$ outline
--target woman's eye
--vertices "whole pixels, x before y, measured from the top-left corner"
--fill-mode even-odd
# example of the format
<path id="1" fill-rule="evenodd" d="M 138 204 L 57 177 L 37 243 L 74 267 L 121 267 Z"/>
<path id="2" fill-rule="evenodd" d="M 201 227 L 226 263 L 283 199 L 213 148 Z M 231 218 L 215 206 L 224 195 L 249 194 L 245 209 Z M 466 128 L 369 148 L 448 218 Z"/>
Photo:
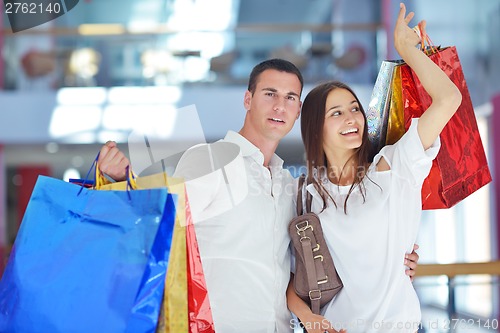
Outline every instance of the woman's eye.
<path id="1" fill-rule="evenodd" d="M 351 110 L 354 112 L 356 112 L 360 111 L 360 108 L 359 107 L 355 107 Z"/>
<path id="2" fill-rule="evenodd" d="M 335 111 L 331 113 L 331 116 L 340 116 L 342 114 L 341 111 Z"/>

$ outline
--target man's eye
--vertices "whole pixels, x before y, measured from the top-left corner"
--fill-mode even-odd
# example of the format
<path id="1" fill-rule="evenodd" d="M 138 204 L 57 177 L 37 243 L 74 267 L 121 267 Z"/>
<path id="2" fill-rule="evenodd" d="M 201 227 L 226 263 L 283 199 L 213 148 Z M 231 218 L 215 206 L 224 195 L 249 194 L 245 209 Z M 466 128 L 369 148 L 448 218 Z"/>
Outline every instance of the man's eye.
<path id="1" fill-rule="evenodd" d="M 271 96 L 271 97 L 275 95 L 275 94 L 271 92 L 267 92 L 266 94 L 267 96 Z"/>
<path id="2" fill-rule="evenodd" d="M 293 96 L 288 96 L 288 98 L 287 96 L 288 100 L 295 101 L 295 97 Z"/>

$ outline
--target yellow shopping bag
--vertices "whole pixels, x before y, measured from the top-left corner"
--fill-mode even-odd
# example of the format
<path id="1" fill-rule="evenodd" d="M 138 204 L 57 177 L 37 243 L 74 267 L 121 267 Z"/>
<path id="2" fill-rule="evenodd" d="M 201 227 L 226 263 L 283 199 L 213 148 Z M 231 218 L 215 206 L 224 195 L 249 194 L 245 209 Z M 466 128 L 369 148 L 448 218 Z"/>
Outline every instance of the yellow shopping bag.
<path id="1" fill-rule="evenodd" d="M 165 286 L 164 295 L 156 332 L 159 333 L 189 333 L 188 308 L 187 273 L 186 233 L 185 196 L 184 183 L 183 179 L 170 177 L 165 173 L 161 173 L 137 178 L 130 174 L 128 181 L 104 184 L 105 181 L 102 175 L 97 172 L 96 177 L 96 189 L 101 190 L 125 190 L 130 187 L 137 189 L 143 189 L 163 187 L 167 187 L 170 193 L 177 195 L 176 216 L 174 231 Z"/>

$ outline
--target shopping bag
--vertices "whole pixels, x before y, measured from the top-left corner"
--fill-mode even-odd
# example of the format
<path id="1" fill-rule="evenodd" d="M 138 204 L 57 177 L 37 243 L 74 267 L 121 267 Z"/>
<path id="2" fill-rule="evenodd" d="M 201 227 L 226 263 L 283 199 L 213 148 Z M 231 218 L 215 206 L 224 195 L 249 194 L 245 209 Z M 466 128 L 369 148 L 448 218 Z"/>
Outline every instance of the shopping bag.
<path id="1" fill-rule="evenodd" d="M 58 333 L 75 332 L 154 332 L 158 317 L 150 318 L 148 308 L 159 308 L 163 291 L 175 214 L 174 197 L 165 189 L 157 189 L 126 191 L 98 191 L 44 176 L 39 176 L 28 205 L 10 256 L 6 270 L 0 284 L 0 332 Z"/>
<path id="2" fill-rule="evenodd" d="M 140 189 L 149 188 L 168 187 L 169 192 L 176 194 L 178 199 L 176 206 L 176 219 L 167 275 L 163 302 L 156 333 L 176 333 L 180 332 L 199 333 L 211 333 L 215 332 L 204 274 L 192 219 L 183 179 L 169 177 L 165 172 L 152 175 L 134 178 L 133 185 Z M 102 190 L 125 190 L 128 186 L 127 182 L 118 182 L 98 186 Z M 99 173 L 96 178 L 102 179 Z"/>
<path id="3" fill-rule="evenodd" d="M 181 225 L 179 218 L 175 225 L 172 249 L 169 260 L 170 264 L 166 279 L 163 299 L 158 326 L 156 330 L 157 333 L 165 333 L 188 332 L 189 323 L 188 320 L 188 298 L 187 275 L 186 233 L 186 227 Z"/>
<path id="4" fill-rule="evenodd" d="M 188 308 L 190 333 L 215 333 L 214 325 L 207 288 L 202 265 L 201 258 L 196 237 L 195 228 L 193 223 L 188 199 L 186 194 L 186 215 L 186 239 L 188 259 L 188 292 L 189 298 Z"/>
<path id="5" fill-rule="evenodd" d="M 188 318 L 187 264 L 186 241 L 185 194 L 183 179 L 170 177 L 165 173 L 160 173 L 148 176 L 140 177 L 136 177 L 130 172 L 128 181 L 109 183 L 104 184 L 104 178 L 97 165 L 95 176 L 96 181 L 96 188 L 99 190 L 118 190 L 125 191 L 129 186 L 140 189 L 155 188 L 168 188 L 169 192 L 175 194 L 177 198 L 176 205 L 176 213 L 172 243 L 169 259 L 169 265 L 165 280 L 165 287 L 161 306 L 158 310 L 158 324 L 156 330 L 157 333 L 167 333 L 188 332 L 189 323 Z"/>
<path id="6" fill-rule="evenodd" d="M 213 319 L 199 250 L 188 199 L 185 188 L 183 179 L 169 177 L 164 173 L 148 176 L 138 177 L 136 181 L 138 188 L 149 188 L 167 185 L 170 192 L 178 195 L 176 225 L 171 254 L 171 261 L 181 257 L 184 261 L 178 260 L 178 265 L 171 264 L 168 271 L 163 305 L 164 313 L 160 319 L 160 324 L 157 329 L 157 333 L 176 333 L 180 332 L 199 333 L 215 333 Z M 166 324 L 162 328 L 162 320 Z M 184 248 L 179 248 L 181 243 Z"/>
<path id="7" fill-rule="evenodd" d="M 182 268 L 180 259 L 178 265 L 171 264 L 168 271 L 163 305 L 165 310 L 164 317 L 159 319 L 165 321 L 165 330 L 159 325 L 157 333 L 176 333 L 180 332 L 199 333 L 215 333 L 213 319 L 199 250 L 196 238 L 195 230 L 190 209 L 188 197 L 186 193 L 183 179 L 168 177 L 165 172 L 149 176 L 137 177 L 136 182 L 138 188 L 152 188 L 166 185 L 170 192 L 177 194 L 178 199 L 177 206 L 177 217 L 174 241 L 181 243 L 185 248 L 177 250 L 172 244 L 171 258 L 176 258 L 176 253 L 184 259 Z M 187 312 L 185 315 L 186 301 L 187 303 Z"/>
<path id="8" fill-rule="evenodd" d="M 441 142 L 441 148 L 433 164 L 429 175 L 424 182 L 422 190 L 422 201 L 423 209 L 432 209 L 449 208 L 490 182 L 492 180 L 479 132 L 473 107 L 456 48 L 452 46 L 431 52 L 429 56 L 448 76 L 460 90 L 462 94 L 462 102 L 459 108 L 440 134 Z M 405 131 L 409 128 L 412 118 L 419 117 L 430 105 L 432 100 L 422 86 L 418 78 L 408 65 L 401 65 L 402 96 L 404 109 Z"/>
<path id="9" fill-rule="evenodd" d="M 387 128 L 391 102 L 393 74 L 398 65 L 402 63 L 402 61 L 394 60 L 396 61 L 386 60 L 381 63 L 379 71 L 370 100 L 370 102 L 366 113 L 368 132 L 368 136 L 374 152 L 378 152 L 386 143 Z"/>
<path id="10" fill-rule="evenodd" d="M 390 106 L 389 115 L 387 120 L 387 124 L 386 145 L 391 145 L 395 143 L 403 136 L 405 132 L 404 113 L 404 109 L 403 104 L 402 97 L 401 70 L 401 66 L 396 66 L 394 69 L 391 85 L 391 89 Z"/>

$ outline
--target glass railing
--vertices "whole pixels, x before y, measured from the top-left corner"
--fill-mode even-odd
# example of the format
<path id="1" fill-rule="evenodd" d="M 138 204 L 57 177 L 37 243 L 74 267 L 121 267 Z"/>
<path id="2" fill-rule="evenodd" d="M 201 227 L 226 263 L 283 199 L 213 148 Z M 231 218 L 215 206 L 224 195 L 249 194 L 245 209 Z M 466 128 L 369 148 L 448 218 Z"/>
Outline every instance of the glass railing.
<path id="1" fill-rule="evenodd" d="M 420 264 L 417 269 L 417 276 L 414 282 L 421 303 L 422 313 L 422 325 L 426 332 L 498 332 L 499 328 L 499 314 L 496 305 L 499 293 L 500 260 L 495 262 L 442 264 Z"/>

